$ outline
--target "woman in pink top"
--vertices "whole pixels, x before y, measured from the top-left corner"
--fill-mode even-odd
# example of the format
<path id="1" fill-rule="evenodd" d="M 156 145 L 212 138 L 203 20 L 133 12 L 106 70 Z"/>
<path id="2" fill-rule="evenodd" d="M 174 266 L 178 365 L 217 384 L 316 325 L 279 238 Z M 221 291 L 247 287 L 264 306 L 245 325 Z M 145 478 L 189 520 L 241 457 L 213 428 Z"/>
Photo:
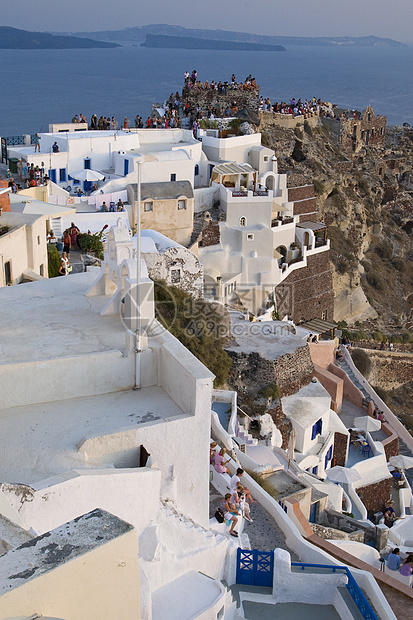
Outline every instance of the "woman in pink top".
<path id="1" fill-rule="evenodd" d="M 225 465 L 231 460 L 229 459 L 225 461 L 224 457 L 226 453 L 226 448 L 222 448 L 218 454 L 216 453 L 215 452 L 214 465 L 215 470 L 219 473 L 226 473 L 230 474 L 230 470 Z"/>

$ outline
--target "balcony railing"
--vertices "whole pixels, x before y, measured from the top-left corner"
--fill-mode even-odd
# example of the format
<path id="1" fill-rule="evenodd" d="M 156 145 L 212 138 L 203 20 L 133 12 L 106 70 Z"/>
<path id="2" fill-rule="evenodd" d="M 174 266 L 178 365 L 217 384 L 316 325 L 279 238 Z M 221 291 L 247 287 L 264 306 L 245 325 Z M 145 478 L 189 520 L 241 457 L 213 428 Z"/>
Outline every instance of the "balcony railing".
<path id="1" fill-rule="evenodd" d="M 321 565 L 313 564 L 291 562 L 292 571 L 297 572 L 301 570 L 306 572 L 317 573 L 342 573 L 346 575 L 348 579 L 346 587 L 364 620 L 379 620 L 377 616 L 368 601 L 348 568 L 344 566 Z"/>

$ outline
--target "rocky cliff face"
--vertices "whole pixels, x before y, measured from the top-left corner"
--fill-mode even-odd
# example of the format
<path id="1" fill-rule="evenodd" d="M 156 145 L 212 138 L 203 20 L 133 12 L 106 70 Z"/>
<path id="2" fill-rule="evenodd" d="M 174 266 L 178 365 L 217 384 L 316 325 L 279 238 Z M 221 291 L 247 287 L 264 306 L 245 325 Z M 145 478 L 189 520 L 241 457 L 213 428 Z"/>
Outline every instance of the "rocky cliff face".
<path id="1" fill-rule="evenodd" d="M 292 130 L 266 125 L 263 135 L 263 143 L 275 150 L 279 163 L 279 171 L 288 173 L 288 186 L 314 183 L 320 220 L 329 226 L 335 297 L 335 320 L 352 323 L 365 320 L 370 329 L 393 330 L 411 328 L 413 319 L 413 272 L 412 268 L 413 192 L 413 130 L 393 127 L 388 130 L 385 149 L 366 148 L 355 154 L 341 150 L 332 132 L 322 127 L 312 128 L 306 123 Z"/>

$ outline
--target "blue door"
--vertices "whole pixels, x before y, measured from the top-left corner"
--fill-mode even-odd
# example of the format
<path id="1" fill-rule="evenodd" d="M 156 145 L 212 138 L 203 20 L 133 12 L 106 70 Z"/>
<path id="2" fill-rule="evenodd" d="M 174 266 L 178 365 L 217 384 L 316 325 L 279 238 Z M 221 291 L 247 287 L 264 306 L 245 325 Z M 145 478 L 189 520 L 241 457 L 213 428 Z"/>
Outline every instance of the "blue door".
<path id="1" fill-rule="evenodd" d="M 125 177 L 128 173 L 129 171 L 129 161 L 130 160 L 126 159 L 124 161 L 124 175 Z"/>
<path id="2" fill-rule="evenodd" d="M 56 169 L 50 169 L 49 172 L 49 177 L 51 181 L 51 182 L 56 183 Z"/>
<path id="3" fill-rule="evenodd" d="M 236 582 L 237 584 L 261 586 L 266 587 L 273 587 L 274 554 L 273 551 L 267 552 L 255 550 L 244 550 L 238 547 L 237 554 L 237 563 Z"/>

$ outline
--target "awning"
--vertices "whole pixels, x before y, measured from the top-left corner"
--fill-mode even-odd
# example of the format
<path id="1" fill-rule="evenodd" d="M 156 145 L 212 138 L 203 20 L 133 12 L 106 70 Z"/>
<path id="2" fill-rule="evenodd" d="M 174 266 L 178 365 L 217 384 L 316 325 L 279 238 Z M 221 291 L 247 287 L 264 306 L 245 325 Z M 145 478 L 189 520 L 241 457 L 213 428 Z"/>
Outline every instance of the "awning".
<path id="1" fill-rule="evenodd" d="M 306 329 L 310 332 L 316 334 L 322 334 L 333 331 L 337 327 L 335 323 L 333 323 L 320 319 L 314 319 L 304 323 L 301 323 L 299 326 L 302 328 Z"/>
<path id="2" fill-rule="evenodd" d="M 279 259 L 283 258 L 283 255 L 279 252 L 276 250 L 275 251 L 274 249 L 273 254 L 274 259 L 280 260 Z"/>
<path id="3" fill-rule="evenodd" d="M 287 212 L 291 210 L 287 207 L 278 203 L 278 202 L 274 200 L 272 204 L 272 209 L 273 211 L 282 212 Z"/>
<path id="4" fill-rule="evenodd" d="M 303 221 L 297 224 L 297 227 L 307 229 L 313 230 L 314 231 L 323 230 L 327 228 L 326 225 L 320 222 Z"/>

